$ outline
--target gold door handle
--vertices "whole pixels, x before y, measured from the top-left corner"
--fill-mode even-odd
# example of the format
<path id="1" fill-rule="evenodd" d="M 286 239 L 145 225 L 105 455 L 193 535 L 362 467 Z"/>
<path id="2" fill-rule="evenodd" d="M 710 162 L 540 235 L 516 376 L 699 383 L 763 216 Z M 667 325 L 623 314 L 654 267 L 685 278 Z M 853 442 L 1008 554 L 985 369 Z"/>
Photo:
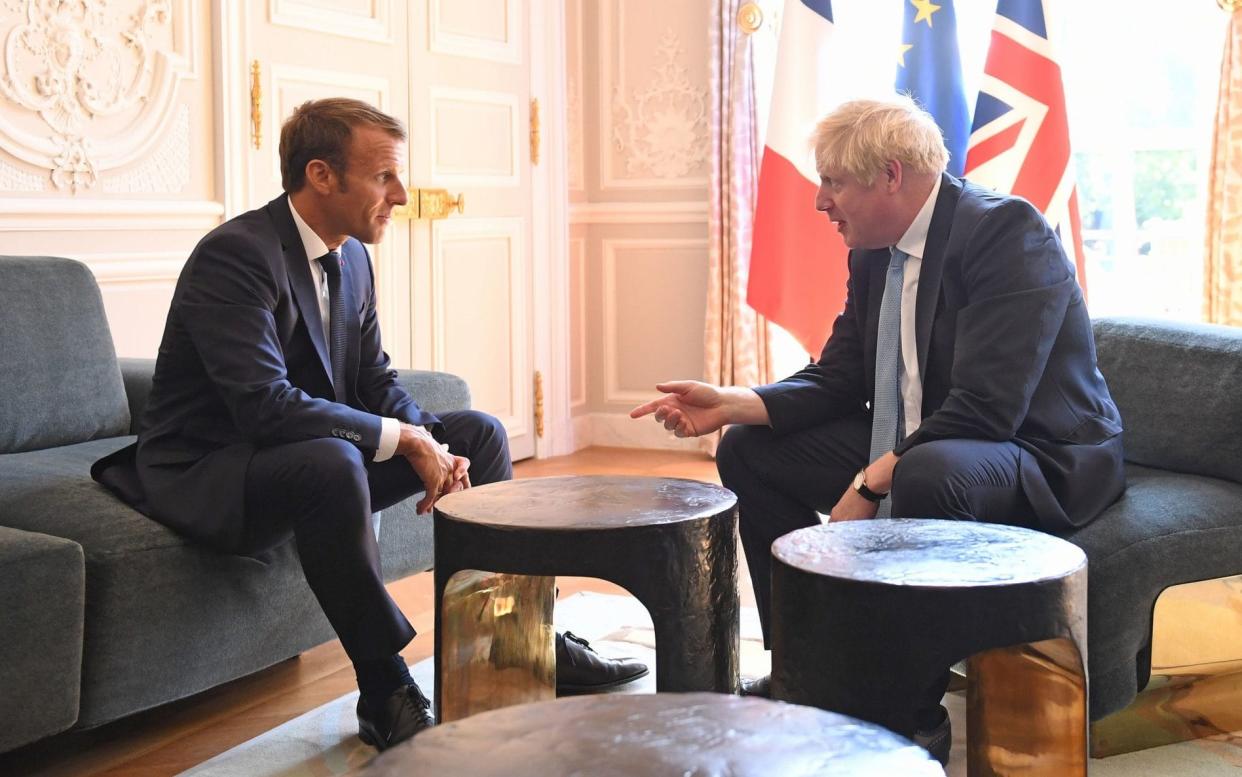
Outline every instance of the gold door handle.
<path id="1" fill-rule="evenodd" d="M 408 188 L 408 204 L 392 209 L 392 217 L 399 219 L 425 219 L 432 220 L 446 218 L 455 208 L 459 214 L 464 212 L 465 203 L 464 194 L 451 195 L 446 189 L 426 189 Z"/>
<path id="2" fill-rule="evenodd" d="M 262 141 L 262 111 L 261 66 L 259 60 L 254 60 L 251 65 L 251 83 L 250 90 L 251 110 L 250 114 L 251 122 L 251 133 L 253 147 L 257 150 L 261 149 Z"/>

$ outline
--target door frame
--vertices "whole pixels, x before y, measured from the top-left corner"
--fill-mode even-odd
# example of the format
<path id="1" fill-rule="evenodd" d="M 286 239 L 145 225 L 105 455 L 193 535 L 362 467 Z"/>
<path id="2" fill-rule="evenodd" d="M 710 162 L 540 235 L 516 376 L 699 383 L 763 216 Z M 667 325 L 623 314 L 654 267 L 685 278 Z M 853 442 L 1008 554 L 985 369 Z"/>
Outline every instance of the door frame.
<path id="1" fill-rule="evenodd" d="M 569 454 L 575 450 L 571 409 L 571 338 L 569 234 L 566 17 L 564 0 L 530 0 L 542 10 L 531 22 L 531 93 L 540 102 L 540 163 L 532 166 L 532 202 L 546 204 L 541 213 L 537 207 L 532 217 L 534 362 L 543 377 L 544 435 L 536 439 L 536 458 Z"/>

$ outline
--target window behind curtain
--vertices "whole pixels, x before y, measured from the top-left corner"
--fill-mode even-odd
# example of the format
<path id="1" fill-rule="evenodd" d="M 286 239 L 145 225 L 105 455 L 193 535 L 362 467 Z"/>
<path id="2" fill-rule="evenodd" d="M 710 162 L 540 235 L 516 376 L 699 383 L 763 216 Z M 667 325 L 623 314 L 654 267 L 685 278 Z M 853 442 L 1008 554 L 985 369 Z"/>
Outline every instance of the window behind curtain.
<path id="1" fill-rule="evenodd" d="M 1203 262 L 1207 183 L 1222 48 L 1228 17 L 1212 0 L 1192 0 L 1175 4 L 1153 0 L 1131 0 L 1125 3 L 1064 3 L 1052 38 L 1063 65 L 1087 262 L 1091 315 L 1134 315 L 1201 320 L 1203 313 Z"/>

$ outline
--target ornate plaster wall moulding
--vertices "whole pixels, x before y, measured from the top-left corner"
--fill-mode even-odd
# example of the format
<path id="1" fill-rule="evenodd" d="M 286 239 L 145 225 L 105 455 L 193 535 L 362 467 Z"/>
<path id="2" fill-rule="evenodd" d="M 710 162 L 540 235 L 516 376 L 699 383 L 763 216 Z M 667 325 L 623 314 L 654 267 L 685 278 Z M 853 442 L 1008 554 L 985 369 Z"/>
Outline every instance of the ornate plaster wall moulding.
<path id="1" fill-rule="evenodd" d="M 38 175 L 25 171 L 0 159 L 0 191 L 7 192 L 42 192 L 47 190 L 47 177 Z"/>
<path id="2" fill-rule="evenodd" d="M 103 173 L 137 160 L 163 139 L 174 113 L 177 81 L 193 74 L 194 63 L 191 0 L 4 0 L 0 13 L 3 65 L 0 75 L 0 95 L 8 104 L 0 104 L 0 146 L 17 160 L 46 171 L 55 188 L 75 194 L 97 186 Z M 184 156 L 188 180 L 189 149 Z"/>
<path id="3" fill-rule="evenodd" d="M 677 36 L 670 26 L 661 37 L 648 85 L 641 90 L 632 90 L 628 98 L 621 86 L 614 86 L 613 105 L 613 141 L 616 151 L 625 154 L 625 173 L 636 177 L 646 175 L 666 179 L 685 177 L 701 169 L 707 159 L 709 143 L 707 122 L 708 90 L 691 82 L 687 67 L 682 63 L 684 52 Z"/>
<path id="4" fill-rule="evenodd" d="M 108 193 L 139 193 L 150 194 L 173 193 L 184 191 L 190 180 L 190 111 L 188 105 L 179 105 L 174 119 L 159 145 L 143 162 L 116 175 L 104 178 L 102 189 Z"/>

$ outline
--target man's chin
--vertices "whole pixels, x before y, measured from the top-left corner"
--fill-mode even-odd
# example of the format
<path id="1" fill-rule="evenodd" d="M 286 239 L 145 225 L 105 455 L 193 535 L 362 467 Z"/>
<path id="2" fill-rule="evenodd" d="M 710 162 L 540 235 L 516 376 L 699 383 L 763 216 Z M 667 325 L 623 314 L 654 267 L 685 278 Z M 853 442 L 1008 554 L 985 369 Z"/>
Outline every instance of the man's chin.
<path id="1" fill-rule="evenodd" d="M 365 234 L 361 234 L 354 236 L 362 242 L 371 245 L 379 244 L 384 238 L 386 231 L 386 226 L 379 226 L 371 230 Z"/>

